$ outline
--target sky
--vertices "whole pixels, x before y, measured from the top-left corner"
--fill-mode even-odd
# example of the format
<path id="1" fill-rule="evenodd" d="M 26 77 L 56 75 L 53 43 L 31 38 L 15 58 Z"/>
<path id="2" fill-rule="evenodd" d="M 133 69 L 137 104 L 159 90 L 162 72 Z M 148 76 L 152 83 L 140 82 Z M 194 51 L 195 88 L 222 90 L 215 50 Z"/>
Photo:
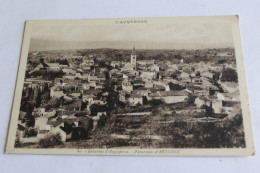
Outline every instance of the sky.
<path id="1" fill-rule="evenodd" d="M 30 51 L 50 50 L 67 49 L 82 49 L 105 48 L 130 49 L 134 46 L 138 49 L 197 49 L 212 48 L 233 47 L 232 29 L 230 24 L 227 22 L 198 22 L 170 22 L 139 24 L 110 24 L 106 23 L 104 24 L 100 23 L 88 24 L 87 25 L 76 22 L 68 24 L 68 23 L 60 25 L 58 23 L 51 25 L 40 25 L 32 27 L 31 34 L 31 38 Z"/>

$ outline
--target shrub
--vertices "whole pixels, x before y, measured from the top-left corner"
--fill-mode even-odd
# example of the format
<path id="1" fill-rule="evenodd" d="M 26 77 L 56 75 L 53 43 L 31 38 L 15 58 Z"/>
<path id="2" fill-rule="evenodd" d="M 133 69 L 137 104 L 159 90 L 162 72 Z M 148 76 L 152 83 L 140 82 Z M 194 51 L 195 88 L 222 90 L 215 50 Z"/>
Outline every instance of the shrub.
<path id="1" fill-rule="evenodd" d="M 37 131 L 33 130 L 35 129 L 28 128 L 30 129 L 26 129 L 24 135 L 24 137 L 32 137 L 37 136 Z"/>
<path id="2" fill-rule="evenodd" d="M 106 146 L 109 148 L 118 147 L 129 146 L 130 144 L 129 145 L 129 140 L 127 139 L 116 138 L 114 139 L 109 139 L 111 140 L 107 141 Z"/>
<path id="3" fill-rule="evenodd" d="M 229 68 L 225 69 L 224 69 L 222 73 L 221 81 L 224 82 L 237 82 L 238 78 L 236 70 Z"/>
<path id="4" fill-rule="evenodd" d="M 15 145 L 14 146 L 15 148 L 19 148 L 23 146 L 23 144 L 20 139 L 21 138 L 17 136 L 15 140 Z"/>
<path id="5" fill-rule="evenodd" d="M 53 147 L 57 145 L 61 145 L 63 142 L 61 141 L 61 137 L 59 133 L 54 133 L 56 134 L 47 134 L 44 138 L 39 141 L 39 146 L 42 148 L 49 148 Z"/>

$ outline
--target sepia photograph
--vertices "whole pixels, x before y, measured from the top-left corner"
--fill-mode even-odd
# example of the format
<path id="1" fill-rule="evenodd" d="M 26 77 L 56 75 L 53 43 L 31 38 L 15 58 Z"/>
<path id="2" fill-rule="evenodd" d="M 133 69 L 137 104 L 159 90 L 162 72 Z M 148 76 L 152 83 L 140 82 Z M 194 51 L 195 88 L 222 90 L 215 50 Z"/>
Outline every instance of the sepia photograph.
<path id="1" fill-rule="evenodd" d="M 89 19 L 26 21 L 20 61 L 6 147 L 6 153 L 47 154 L 115 155 L 140 155 L 229 156 L 254 155 L 254 149 L 250 113 L 239 27 L 239 21 L 238 16 L 213 16 L 211 17 L 188 17 Z"/>

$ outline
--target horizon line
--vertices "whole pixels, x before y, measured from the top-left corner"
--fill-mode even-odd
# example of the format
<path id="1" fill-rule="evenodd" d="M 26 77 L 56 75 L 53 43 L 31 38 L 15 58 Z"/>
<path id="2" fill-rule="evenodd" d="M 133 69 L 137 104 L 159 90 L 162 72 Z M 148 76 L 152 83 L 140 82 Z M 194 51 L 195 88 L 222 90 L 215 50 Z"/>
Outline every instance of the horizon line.
<path id="1" fill-rule="evenodd" d="M 28 51 L 28 53 L 35 52 L 40 52 L 57 51 L 63 51 L 80 50 L 91 50 L 104 49 L 121 50 L 131 50 L 133 49 L 124 48 L 126 49 L 120 48 L 113 48 L 104 47 L 100 48 L 87 48 L 71 49 L 61 49 L 45 50 L 32 50 Z M 146 48 L 140 49 L 134 48 L 137 50 L 203 50 L 210 49 L 208 50 L 217 49 L 235 49 L 234 47 L 230 46 L 226 47 L 212 48 L 171 48 L 173 49 L 167 48 L 159 48 L 155 49 L 151 48 Z"/>

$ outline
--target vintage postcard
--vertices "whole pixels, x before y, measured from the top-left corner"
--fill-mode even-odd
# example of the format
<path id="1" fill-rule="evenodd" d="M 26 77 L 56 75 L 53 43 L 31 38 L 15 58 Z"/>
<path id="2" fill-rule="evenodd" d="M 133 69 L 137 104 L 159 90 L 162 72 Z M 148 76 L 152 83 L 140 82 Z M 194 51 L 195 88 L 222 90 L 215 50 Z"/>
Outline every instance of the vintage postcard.
<path id="1" fill-rule="evenodd" d="M 142 18 L 89 19 L 71 20 L 58 20 L 26 21 L 23 43 L 12 110 L 8 137 L 6 147 L 6 153 L 45 154 L 111 155 L 147 155 L 178 156 L 235 156 L 254 155 L 254 148 L 248 96 L 239 27 L 239 16 L 213 16 L 209 17 Z"/>

